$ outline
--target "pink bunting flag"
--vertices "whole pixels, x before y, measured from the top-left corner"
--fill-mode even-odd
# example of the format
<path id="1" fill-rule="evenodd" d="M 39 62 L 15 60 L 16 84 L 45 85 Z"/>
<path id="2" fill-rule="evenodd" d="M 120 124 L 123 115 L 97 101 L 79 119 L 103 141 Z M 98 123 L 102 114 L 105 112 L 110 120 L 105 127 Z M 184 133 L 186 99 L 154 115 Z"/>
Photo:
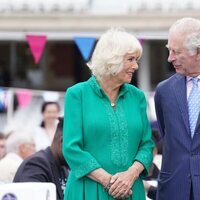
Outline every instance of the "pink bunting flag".
<path id="1" fill-rule="evenodd" d="M 46 43 L 47 37 L 44 35 L 26 35 L 26 39 L 29 45 L 31 52 L 33 56 L 34 60 L 34 61 L 37 65 L 39 61 L 43 51 L 44 47 Z"/>
<path id="2" fill-rule="evenodd" d="M 140 38 L 139 37 L 140 44 L 143 45 L 144 43 L 144 39 Z"/>
<path id="3" fill-rule="evenodd" d="M 19 104 L 20 107 L 24 107 L 28 106 L 32 98 L 32 92 L 30 90 L 26 90 L 22 89 L 24 90 L 18 90 L 16 93 Z"/>

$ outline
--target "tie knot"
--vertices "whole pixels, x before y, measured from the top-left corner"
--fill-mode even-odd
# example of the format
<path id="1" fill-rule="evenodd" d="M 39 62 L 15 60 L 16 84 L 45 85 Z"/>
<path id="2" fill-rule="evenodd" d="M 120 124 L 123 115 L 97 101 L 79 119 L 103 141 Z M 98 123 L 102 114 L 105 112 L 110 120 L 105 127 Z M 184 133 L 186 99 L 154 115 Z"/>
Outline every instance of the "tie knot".
<path id="1" fill-rule="evenodd" d="M 198 83 L 199 79 L 200 80 L 198 77 L 195 77 L 191 79 L 193 83 L 193 85 L 196 85 L 197 87 Z"/>

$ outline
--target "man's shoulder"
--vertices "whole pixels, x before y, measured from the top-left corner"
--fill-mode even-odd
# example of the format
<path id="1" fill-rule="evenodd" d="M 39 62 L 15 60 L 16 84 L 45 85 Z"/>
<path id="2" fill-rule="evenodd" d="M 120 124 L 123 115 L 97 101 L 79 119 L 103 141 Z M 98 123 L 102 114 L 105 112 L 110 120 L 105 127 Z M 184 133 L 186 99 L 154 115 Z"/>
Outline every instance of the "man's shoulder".
<path id="1" fill-rule="evenodd" d="M 46 152 L 46 148 L 45 150 L 41 150 L 32 155 L 24 160 L 19 167 L 16 173 L 13 181 L 16 182 L 46 182 L 49 180 L 49 176 L 51 176 L 51 170 L 50 159 L 47 157 L 49 157 Z"/>
<path id="2" fill-rule="evenodd" d="M 38 163 L 45 164 L 45 161 L 49 160 L 49 150 L 50 152 L 49 148 L 44 149 L 46 150 L 41 150 L 30 156 L 23 161 L 23 164 L 38 162 Z"/>
<path id="3" fill-rule="evenodd" d="M 159 89 L 168 87 L 172 84 L 173 84 L 174 81 L 182 77 L 180 76 L 182 75 L 180 75 L 176 73 L 170 77 L 169 78 L 162 81 L 157 85 L 156 89 Z"/>
<path id="4" fill-rule="evenodd" d="M 21 164 L 22 160 L 22 159 L 18 154 L 11 152 L 12 153 L 7 153 L 4 158 L 3 157 L 0 161 L 0 166 L 4 166 L 5 168 L 5 166 L 12 167 L 12 165 L 14 165 L 18 166 L 20 162 Z"/>

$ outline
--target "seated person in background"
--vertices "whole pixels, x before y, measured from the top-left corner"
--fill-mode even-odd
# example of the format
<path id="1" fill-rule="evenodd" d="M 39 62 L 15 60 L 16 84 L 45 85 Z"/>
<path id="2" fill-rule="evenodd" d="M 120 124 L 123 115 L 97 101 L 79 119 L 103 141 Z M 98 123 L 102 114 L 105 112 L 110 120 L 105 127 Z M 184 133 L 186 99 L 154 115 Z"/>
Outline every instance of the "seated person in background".
<path id="1" fill-rule="evenodd" d="M 152 129 L 152 138 L 155 144 L 155 147 L 153 152 L 154 158 L 153 162 L 149 171 L 149 172 L 148 176 L 144 179 L 144 183 L 147 194 L 147 196 L 149 199 L 156 200 L 157 184 L 157 179 L 159 174 L 160 168 L 160 163 L 156 163 L 155 161 L 156 161 L 155 159 L 158 154 L 162 153 L 162 141 L 158 130 L 156 129 Z"/>
<path id="2" fill-rule="evenodd" d="M 6 152 L 6 136 L 2 133 L 0 131 L 0 160 L 5 156 Z"/>
<path id="3" fill-rule="evenodd" d="M 60 106 L 59 106 L 58 102 L 50 101 L 46 101 L 48 102 L 44 102 L 41 107 L 42 121 L 40 125 L 41 126 L 36 127 L 33 133 L 34 133 L 34 138 L 36 146 L 36 151 L 38 151 L 47 147 L 51 145 L 56 129 L 60 110 Z"/>
<path id="4" fill-rule="evenodd" d="M 46 148 L 45 150 L 41 150 L 28 158 L 25 160 L 23 162 L 20 166 L 14 178 L 14 182 L 51 182 L 55 184 L 56 185 L 57 193 L 57 199 L 59 200 L 63 199 L 63 193 L 67 179 L 68 175 L 68 166 L 63 157 L 62 152 L 62 136 L 63 118 L 60 118 L 57 127 L 51 146 Z"/>
<path id="5" fill-rule="evenodd" d="M 16 132 L 11 133 L 7 139 L 6 142 L 6 153 L 7 153 L 0 161 L 0 182 L 3 183 L 8 183 L 12 182 L 16 172 L 19 166 L 25 158 L 26 158 L 34 153 L 35 153 L 35 146 L 34 141 L 32 135 L 27 132 L 18 131 L 14 131 Z"/>

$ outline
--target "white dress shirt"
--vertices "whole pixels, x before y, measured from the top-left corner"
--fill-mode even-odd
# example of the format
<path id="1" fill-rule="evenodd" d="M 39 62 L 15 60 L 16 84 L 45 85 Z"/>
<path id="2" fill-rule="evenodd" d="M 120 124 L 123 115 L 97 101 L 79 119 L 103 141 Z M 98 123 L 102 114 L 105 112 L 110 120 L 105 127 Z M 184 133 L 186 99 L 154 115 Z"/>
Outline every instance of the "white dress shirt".
<path id="1" fill-rule="evenodd" d="M 6 156 L 0 160 L 0 182 L 3 183 L 10 183 L 12 182 L 16 172 L 20 164 L 21 164 L 23 160 L 18 154 L 11 152 L 13 153 L 10 153 L 6 154 Z"/>
<path id="2" fill-rule="evenodd" d="M 187 95 L 187 100 L 188 98 L 193 86 L 193 84 L 191 80 L 193 77 L 187 76 L 186 79 Z M 200 81 L 198 81 L 198 86 L 200 89 Z M 200 80 L 200 75 L 198 76 L 197 76 Z"/>

